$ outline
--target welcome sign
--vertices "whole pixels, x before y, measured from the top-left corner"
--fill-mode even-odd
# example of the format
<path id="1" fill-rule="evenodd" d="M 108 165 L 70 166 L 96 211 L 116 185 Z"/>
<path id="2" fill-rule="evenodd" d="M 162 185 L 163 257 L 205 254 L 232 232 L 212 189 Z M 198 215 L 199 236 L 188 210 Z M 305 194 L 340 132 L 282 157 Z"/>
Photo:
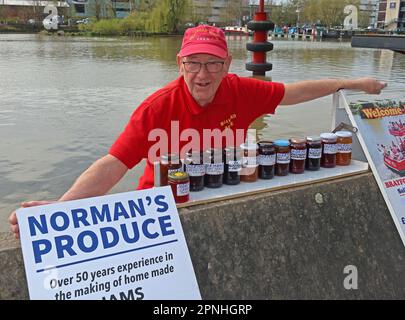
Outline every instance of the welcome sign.
<path id="1" fill-rule="evenodd" d="M 351 121 L 359 130 L 358 137 L 371 168 L 402 240 L 405 246 L 405 99 L 399 100 L 394 100 L 390 99 L 375 101 L 359 101 L 348 104 L 344 98 L 346 110 Z"/>
<path id="2" fill-rule="evenodd" d="M 136 300 L 149 299 L 201 299 L 199 290 L 175 203 L 169 186 L 151 189 L 65 202 L 35 207 L 18 209 L 17 214 L 20 229 L 21 241 L 29 292 L 31 299 L 54 299 L 58 300 L 81 299 L 132 299 Z"/>

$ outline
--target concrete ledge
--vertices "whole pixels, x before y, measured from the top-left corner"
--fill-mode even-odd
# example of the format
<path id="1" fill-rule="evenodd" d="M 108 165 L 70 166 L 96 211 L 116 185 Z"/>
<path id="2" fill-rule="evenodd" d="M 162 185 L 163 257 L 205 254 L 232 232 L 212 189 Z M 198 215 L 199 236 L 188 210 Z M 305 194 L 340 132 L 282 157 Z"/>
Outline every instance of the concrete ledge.
<path id="1" fill-rule="evenodd" d="M 291 189 L 180 209 L 180 216 L 203 299 L 405 299 L 405 250 L 372 174 L 366 173 L 357 176 Z M 0 248 L 0 299 L 24 299 L 28 298 L 21 251 L 16 242 L 2 238 Z M 345 290 L 343 283 L 345 278 L 344 267 L 352 264 L 358 268 L 358 290 Z"/>

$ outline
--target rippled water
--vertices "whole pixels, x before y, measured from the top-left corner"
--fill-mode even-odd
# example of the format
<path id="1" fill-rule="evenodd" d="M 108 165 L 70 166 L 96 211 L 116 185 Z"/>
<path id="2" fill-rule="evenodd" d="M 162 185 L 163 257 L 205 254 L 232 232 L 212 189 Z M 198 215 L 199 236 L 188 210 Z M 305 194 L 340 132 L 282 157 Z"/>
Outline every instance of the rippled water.
<path id="1" fill-rule="evenodd" d="M 68 189 L 80 173 L 95 160 L 108 152 L 109 147 L 125 125 L 135 107 L 147 96 L 176 77 L 178 73 L 175 58 L 181 42 L 181 37 L 126 39 L 59 37 L 32 35 L 0 35 L 0 231 L 7 230 L 6 216 L 24 200 L 56 199 Z M 306 79 L 318 79 L 328 77 L 346 77 L 373 76 L 388 82 L 390 86 L 384 96 L 405 92 L 405 56 L 384 50 L 358 49 L 351 48 L 349 43 L 333 42 L 287 41 L 273 41 L 275 49 L 268 56 L 275 69 L 267 74 L 275 81 L 288 82 Z M 280 107 L 273 118 L 267 116 L 257 120 L 252 126 L 260 130 L 260 137 L 269 139 L 321 132 L 331 127 L 331 98 L 323 98 L 300 106 Z M 234 58 L 231 72 L 247 76 L 251 75 L 243 66 L 250 56 L 245 49 L 247 39 L 243 37 L 229 37 L 229 46 Z M 142 170 L 138 167 L 130 172 L 112 192 L 119 192 L 133 189 Z"/>

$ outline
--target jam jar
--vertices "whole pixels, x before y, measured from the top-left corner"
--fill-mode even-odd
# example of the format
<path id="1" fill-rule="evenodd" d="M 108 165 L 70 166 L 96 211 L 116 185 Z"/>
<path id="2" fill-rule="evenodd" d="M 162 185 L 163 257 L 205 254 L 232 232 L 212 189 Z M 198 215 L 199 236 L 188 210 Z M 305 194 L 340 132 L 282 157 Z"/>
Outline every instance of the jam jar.
<path id="1" fill-rule="evenodd" d="M 289 170 L 291 173 L 298 174 L 304 173 L 305 169 L 305 163 L 307 151 L 306 142 L 307 141 L 303 138 L 291 138 L 290 141 L 290 159 Z"/>
<path id="2" fill-rule="evenodd" d="M 178 154 L 165 154 L 161 156 L 160 163 L 160 186 L 164 186 L 168 185 L 168 175 L 172 172 L 183 171 L 181 161 L 180 163 L 180 158 Z"/>
<path id="3" fill-rule="evenodd" d="M 307 153 L 306 166 L 306 170 L 312 171 L 316 171 L 320 169 L 321 158 L 322 152 L 322 147 L 321 140 L 320 136 L 314 136 L 308 136 L 306 140 L 307 142 Z"/>
<path id="4" fill-rule="evenodd" d="M 204 188 L 204 184 L 205 166 L 203 159 L 203 153 L 200 151 L 194 151 L 192 152 L 187 152 L 186 157 L 184 161 L 184 171 L 188 173 L 190 182 L 190 191 L 194 192 L 196 191 L 200 191 Z"/>
<path id="5" fill-rule="evenodd" d="M 205 170 L 204 183 L 206 187 L 211 188 L 217 188 L 221 187 L 223 183 L 224 163 L 222 157 L 222 153 L 221 149 L 209 148 L 211 149 L 207 149 L 204 155 Z"/>
<path id="6" fill-rule="evenodd" d="M 242 158 L 241 149 L 237 147 L 228 147 L 223 150 L 224 172 L 223 183 L 229 185 L 235 185 L 240 183 L 240 174 L 242 166 Z"/>
<path id="7" fill-rule="evenodd" d="M 332 168 L 336 166 L 337 141 L 337 136 L 333 133 L 322 133 L 321 135 L 322 147 L 321 166 L 327 168 Z"/>
<path id="8" fill-rule="evenodd" d="M 246 182 L 253 182 L 257 181 L 258 177 L 258 165 L 257 161 L 258 153 L 258 145 L 255 143 L 249 142 L 251 143 L 244 143 L 240 145 L 243 155 L 242 160 L 241 181 Z"/>
<path id="9" fill-rule="evenodd" d="M 275 175 L 280 176 L 284 176 L 288 175 L 289 170 L 290 156 L 290 144 L 288 140 L 275 140 L 274 142 L 276 149 L 276 160 Z"/>
<path id="10" fill-rule="evenodd" d="M 269 141 L 260 141 L 258 144 L 259 150 L 258 161 L 259 179 L 270 179 L 274 177 L 275 165 L 276 157 L 275 146 L 273 142 Z"/>
<path id="11" fill-rule="evenodd" d="M 171 172 L 168 176 L 168 182 L 172 190 L 173 195 L 176 203 L 183 203 L 189 201 L 189 194 L 190 188 L 189 175 L 185 172 Z"/>
<path id="12" fill-rule="evenodd" d="M 335 133 L 337 136 L 337 147 L 336 164 L 342 166 L 350 165 L 351 161 L 352 149 L 352 133 L 348 131 L 338 131 Z"/>

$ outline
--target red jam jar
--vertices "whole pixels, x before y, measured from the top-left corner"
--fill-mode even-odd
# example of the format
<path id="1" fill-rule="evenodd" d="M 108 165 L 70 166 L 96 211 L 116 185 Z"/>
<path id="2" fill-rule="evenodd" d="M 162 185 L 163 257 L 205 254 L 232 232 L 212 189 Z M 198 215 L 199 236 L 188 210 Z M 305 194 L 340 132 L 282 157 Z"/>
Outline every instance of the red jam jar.
<path id="1" fill-rule="evenodd" d="M 290 156 L 290 144 L 288 140 L 283 140 L 279 139 L 281 140 L 275 140 L 274 142 L 276 149 L 276 160 L 275 175 L 278 176 L 284 176 L 288 175 L 289 170 Z"/>
<path id="2" fill-rule="evenodd" d="M 222 186 L 223 182 L 224 164 L 222 154 L 222 150 L 218 149 L 211 148 L 207 149 L 204 155 L 205 170 L 204 181 L 204 185 L 209 188 L 218 188 Z"/>
<path id="3" fill-rule="evenodd" d="M 199 151 L 194 152 L 190 152 L 186 153 L 186 157 L 184 161 L 185 172 L 189 173 L 190 185 L 190 191 L 194 192 L 197 191 L 201 191 L 204 187 L 205 165 L 203 161 L 203 153 Z"/>
<path id="4" fill-rule="evenodd" d="M 189 179 L 189 175 L 185 172 L 173 172 L 168 175 L 168 182 L 172 190 L 173 195 L 176 203 L 183 203 L 189 201 L 190 183 Z"/>
<path id="5" fill-rule="evenodd" d="M 307 140 L 307 153 L 306 166 L 306 170 L 312 171 L 316 171 L 320 169 L 320 165 L 322 152 L 322 145 L 320 136 L 314 136 L 316 135 L 312 136 L 308 136 L 306 140 Z"/>
<path id="6" fill-rule="evenodd" d="M 319 136 L 321 137 L 322 145 L 322 149 L 321 166 L 325 168 L 332 168 L 336 166 L 337 143 L 337 138 L 336 134 L 332 133 L 323 133 Z"/>
<path id="7" fill-rule="evenodd" d="M 307 151 L 306 143 L 306 139 L 302 138 L 291 138 L 290 141 L 290 159 L 289 170 L 291 173 L 298 174 L 304 173 L 305 169 L 305 163 Z"/>
<path id="8" fill-rule="evenodd" d="M 259 165 L 259 178 L 262 179 L 271 179 L 274 177 L 274 173 L 276 157 L 275 144 L 271 141 L 261 141 L 258 143 L 259 149 L 258 163 Z"/>
<path id="9" fill-rule="evenodd" d="M 168 185 L 168 175 L 173 172 L 182 171 L 183 171 L 182 167 L 182 163 L 180 162 L 180 158 L 178 154 L 165 154 L 161 156 L 160 163 L 160 186 L 164 186 Z"/>

